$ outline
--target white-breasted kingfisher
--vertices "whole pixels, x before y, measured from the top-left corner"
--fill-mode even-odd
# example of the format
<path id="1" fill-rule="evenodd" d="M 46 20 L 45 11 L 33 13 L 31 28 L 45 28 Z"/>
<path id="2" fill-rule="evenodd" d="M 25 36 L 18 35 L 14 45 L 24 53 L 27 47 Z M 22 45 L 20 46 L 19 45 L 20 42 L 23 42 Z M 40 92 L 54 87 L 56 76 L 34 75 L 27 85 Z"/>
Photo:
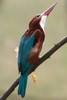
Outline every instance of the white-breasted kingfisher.
<path id="1" fill-rule="evenodd" d="M 34 67 L 34 65 L 38 62 L 39 58 L 39 55 L 41 51 L 43 44 L 43 43 L 45 39 L 45 23 L 48 16 L 52 10 L 53 10 L 57 3 L 55 3 L 48 8 L 48 9 L 41 14 L 40 15 L 36 15 L 30 22 L 29 24 L 29 28 L 24 34 L 21 38 L 19 45 L 18 56 L 18 67 L 20 74 L 19 85 L 18 90 L 18 94 L 22 96 L 23 98 L 25 95 L 26 89 L 28 77 L 28 75 L 32 67 Z"/>

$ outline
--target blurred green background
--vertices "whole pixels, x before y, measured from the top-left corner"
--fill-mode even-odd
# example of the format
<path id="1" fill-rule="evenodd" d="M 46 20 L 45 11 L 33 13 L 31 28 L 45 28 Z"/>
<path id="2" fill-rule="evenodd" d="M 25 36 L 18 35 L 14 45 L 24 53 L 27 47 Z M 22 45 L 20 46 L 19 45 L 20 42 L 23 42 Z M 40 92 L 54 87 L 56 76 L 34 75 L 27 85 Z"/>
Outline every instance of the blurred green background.
<path id="1" fill-rule="evenodd" d="M 28 24 L 32 17 L 37 14 L 41 13 L 46 9 L 52 4 L 55 2 L 58 2 L 57 6 L 55 8 L 50 15 L 47 20 L 46 27 L 46 39 L 44 43 L 42 51 L 40 55 L 41 56 L 45 53 L 56 43 L 66 35 L 67 35 L 67 0 L 0 0 L 0 96 L 4 93 L 6 89 L 10 86 L 19 75 L 18 72 L 16 55 L 14 51 L 14 49 L 18 46 L 20 39 L 20 38 L 24 32 L 25 32 L 28 27 Z M 50 59 L 44 62 L 35 72 L 38 78 L 36 84 L 34 84 L 31 78 L 31 74 L 29 77 L 27 88 L 26 96 L 23 100 L 45 100 L 47 99 L 52 100 L 52 99 L 54 100 L 59 98 L 60 100 L 66 98 L 67 100 L 67 46 L 66 44 L 61 48 L 58 51 L 52 55 Z M 23 99 L 21 97 L 17 95 L 17 87 L 14 92 L 9 96 L 7 100 L 21 100 Z"/>

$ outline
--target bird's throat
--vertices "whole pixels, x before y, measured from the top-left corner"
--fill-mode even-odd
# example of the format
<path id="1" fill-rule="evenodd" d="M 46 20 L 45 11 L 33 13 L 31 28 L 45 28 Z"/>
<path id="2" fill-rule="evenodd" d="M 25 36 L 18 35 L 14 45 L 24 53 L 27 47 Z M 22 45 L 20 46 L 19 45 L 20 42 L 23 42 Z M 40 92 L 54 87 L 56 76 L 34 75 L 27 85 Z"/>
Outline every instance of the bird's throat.
<path id="1" fill-rule="evenodd" d="M 47 16 L 42 16 L 41 20 L 40 21 L 40 25 L 44 32 L 46 23 Z"/>

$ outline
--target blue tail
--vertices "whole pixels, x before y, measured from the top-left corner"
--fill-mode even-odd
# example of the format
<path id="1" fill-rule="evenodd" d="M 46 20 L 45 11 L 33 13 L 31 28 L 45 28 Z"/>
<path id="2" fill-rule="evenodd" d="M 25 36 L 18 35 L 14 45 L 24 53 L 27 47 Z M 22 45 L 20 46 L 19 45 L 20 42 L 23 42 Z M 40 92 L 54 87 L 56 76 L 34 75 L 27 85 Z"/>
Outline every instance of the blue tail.
<path id="1" fill-rule="evenodd" d="M 19 85 L 18 90 L 18 95 L 21 95 L 23 98 L 25 96 L 26 88 L 28 76 L 26 75 L 20 75 Z"/>

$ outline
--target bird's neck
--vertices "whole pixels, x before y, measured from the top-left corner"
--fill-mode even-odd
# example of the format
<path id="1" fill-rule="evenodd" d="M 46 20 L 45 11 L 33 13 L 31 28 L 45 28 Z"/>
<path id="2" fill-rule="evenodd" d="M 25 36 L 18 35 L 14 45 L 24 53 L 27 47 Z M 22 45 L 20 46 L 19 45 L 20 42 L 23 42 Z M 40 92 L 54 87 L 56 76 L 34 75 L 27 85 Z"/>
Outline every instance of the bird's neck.
<path id="1" fill-rule="evenodd" d="M 45 32 L 39 27 L 35 28 L 37 27 L 32 27 L 28 29 L 25 33 L 26 36 L 28 36 L 32 34 L 38 29 L 40 29 L 45 36 Z"/>
<path id="2" fill-rule="evenodd" d="M 32 34 L 33 34 L 36 29 L 33 27 L 29 28 L 25 33 L 26 36 L 28 36 Z"/>

